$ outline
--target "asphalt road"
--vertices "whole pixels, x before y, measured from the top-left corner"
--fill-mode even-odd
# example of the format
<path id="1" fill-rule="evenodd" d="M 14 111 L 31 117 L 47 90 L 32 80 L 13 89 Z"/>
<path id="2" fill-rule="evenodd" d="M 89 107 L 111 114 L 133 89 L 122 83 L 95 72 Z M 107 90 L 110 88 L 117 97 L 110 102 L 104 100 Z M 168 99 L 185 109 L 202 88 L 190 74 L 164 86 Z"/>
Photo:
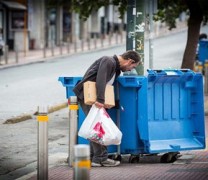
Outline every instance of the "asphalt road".
<path id="1" fill-rule="evenodd" d="M 65 91 L 58 79 L 59 76 L 82 76 L 91 63 L 101 56 L 106 55 L 122 54 L 125 50 L 124 44 L 107 49 L 86 53 L 77 54 L 62 58 L 57 58 L 40 63 L 5 69 L 0 70 L 0 100 L 0 124 L 4 123 L 7 119 L 24 114 L 32 114 L 36 111 L 38 106 L 53 106 L 62 103 L 66 101 L 65 95 Z M 155 39 L 153 43 L 154 47 L 153 48 L 154 61 L 153 68 L 157 69 L 172 68 L 180 68 L 181 62 L 186 41 L 186 31 L 166 37 Z M 145 74 L 147 69 L 149 66 L 148 40 L 145 43 L 145 65 Z"/>

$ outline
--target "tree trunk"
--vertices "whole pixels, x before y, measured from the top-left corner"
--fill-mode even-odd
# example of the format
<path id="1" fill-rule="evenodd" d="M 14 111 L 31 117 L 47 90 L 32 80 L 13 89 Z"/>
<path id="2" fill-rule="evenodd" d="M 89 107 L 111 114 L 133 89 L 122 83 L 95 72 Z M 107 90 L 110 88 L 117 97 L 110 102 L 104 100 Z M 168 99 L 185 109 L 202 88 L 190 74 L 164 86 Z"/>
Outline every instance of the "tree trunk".
<path id="1" fill-rule="evenodd" d="M 184 68 L 193 70 L 194 68 L 194 64 L 196 53 L 197 46 L 199 38 L 200 28 L 203 17 L 203 14 L 200 12 L 202 12 L 198 3 L 198 1 L 192 0 L 186 0 L 187 4 L 190 11 L 190 16 L 188 24 L 188 34 L 186 46 L 184 54 L 181 68 Z"/>

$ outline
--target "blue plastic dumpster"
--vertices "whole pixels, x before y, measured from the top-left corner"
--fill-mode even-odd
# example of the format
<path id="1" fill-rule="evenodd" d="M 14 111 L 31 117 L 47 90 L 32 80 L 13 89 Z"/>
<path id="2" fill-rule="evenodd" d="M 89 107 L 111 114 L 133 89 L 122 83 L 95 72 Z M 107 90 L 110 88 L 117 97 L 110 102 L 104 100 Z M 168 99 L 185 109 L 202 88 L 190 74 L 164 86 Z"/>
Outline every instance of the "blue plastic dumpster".
<path id="1" fill-rule="evenodd" d="M 138 156 L 142 154 L 174 153 L 176 154 L 180 151 L 188 150 L 205 149 L 205 135 L 204 112 L 203 75 L 189 70 L 148 70 L 148 76 L 120 76 L 116 81 L 116 89 L 115 93 L 120 107 L 119 109 L 111 109 L 109 113 L 114 122 L 119 125 L 123 135 L 119 151 L 119 154 L 129 154 Z M 69 96 L 74 95 L 72 89 L 81 78 L 79 77 L 60 77 L 59 79 L 66 88 L 66 97 L 69 98 Z M 78 126 L 80 127 L 85 117 L 85 116 L 80 107 L 79 109 L 78 116 Z M 109 146 L 109 153 L 116 153 L 118 150 L 116 146 Z M 89 143 L 82 138 L 78 137 L 78 143 Z"/>
<path id="2" fill-rule="evenodd" d="M 208 61 L 208 40 L 200 40 L 199 43 L 199 54 L 198 52 L 199 56 L 198 54 L 199 61 L 203 63 L 204 64 L 207 59 Z"/>
<path id="3" fill-rule="evenodd" d="M 202 75 L 189 70 L 178 70 L 156 71 L 150 70 L 148 77 L 133 76 L 119 77 L 118 81 L 120 84 L 119 88 L 120 104 L 123 110 L 120 116 L 120 127 L 123 134 L 121 146 L 121 153 L 123 154 L 127 153 L 134 154 L 153 154 L 169 152 L 176 152 L 185 150 L 204 149 L 205 147 L 204 111 L 203 80 Z"/>

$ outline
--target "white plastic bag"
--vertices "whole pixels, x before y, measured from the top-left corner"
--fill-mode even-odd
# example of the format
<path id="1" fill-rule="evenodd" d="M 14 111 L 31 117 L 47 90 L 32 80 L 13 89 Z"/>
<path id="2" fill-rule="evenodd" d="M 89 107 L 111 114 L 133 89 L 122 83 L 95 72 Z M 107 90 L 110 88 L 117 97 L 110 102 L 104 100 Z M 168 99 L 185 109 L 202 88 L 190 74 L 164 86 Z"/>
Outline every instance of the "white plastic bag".
<path id="1" fill-rule="evenodd" d="M 84 138 L 106 146 L 111 145 L 119 145 L 121 142 L 122 134 L 121 132 L 112 120 L 109 115 L 104 108 L 98 109 L 94 104 L 91 109 L 81 126 L 78 132 L 78 134 L 79 136 Z"/>

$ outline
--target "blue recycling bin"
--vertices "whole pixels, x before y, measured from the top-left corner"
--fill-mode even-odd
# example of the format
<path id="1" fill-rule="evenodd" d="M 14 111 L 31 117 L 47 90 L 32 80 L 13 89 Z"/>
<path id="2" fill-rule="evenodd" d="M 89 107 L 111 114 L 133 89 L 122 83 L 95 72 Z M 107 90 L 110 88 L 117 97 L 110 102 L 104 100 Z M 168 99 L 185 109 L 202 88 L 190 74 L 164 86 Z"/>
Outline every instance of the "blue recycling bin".
<path id="1" fill-rule="evenodd" d="M 207 59 L 208 61 L 208 40 L 200 40 L 199 43 L 199 51 L 198 55 L 199 53 L 198 57 L 199 61 L 203 63 L 204 64 Z"/>
<path id="2" fill-rule="evenodd" d="M 196 73 L 190 70 L 148 70 L 148 76 L 122 76 L 118 77 L 114 86 L 116 99 L 119 103 L 119 109 L 113 108 L 108 111 L 112 119 L 119 127 L 123 134 L 122 140 L 119 151 L 120 154 L 131 154 L 135 155 L 144 154 L 154 154 L 190 150 L 205 149 L 205 136 L 204 108 L 203 77 L 201 73 Z M 81 79 L 81 77 L 60 77 L 59 80 L 66 89 L 66 98 L 74 95 L 72 89 Z M 85 116 L 81 108 L 78 109 L 78 127 L 79 129 L 85 118 Z M 114 153 L 118 152 L 117 146 L 109 146 L 109 152 Z M 88 143 L 88 141 L 78 136 L 78 144 Z"/>
<path id="3" fill-rule="evenodd" d="M 149 70 L 147 77 L 137 76 L 124 76 L 118 78 L 119 86 L 119 97 L 121 109 L 120 118 L 120 127 L 123 134 L 121 145 L 121 154 L 153 154 L 171 152 L 176 152 L 186 150 L 205 149 L 205 136 L 204 113 L 203 78 L 201 74 L 188 70 L 157 70 L 159 71 Z"/>

